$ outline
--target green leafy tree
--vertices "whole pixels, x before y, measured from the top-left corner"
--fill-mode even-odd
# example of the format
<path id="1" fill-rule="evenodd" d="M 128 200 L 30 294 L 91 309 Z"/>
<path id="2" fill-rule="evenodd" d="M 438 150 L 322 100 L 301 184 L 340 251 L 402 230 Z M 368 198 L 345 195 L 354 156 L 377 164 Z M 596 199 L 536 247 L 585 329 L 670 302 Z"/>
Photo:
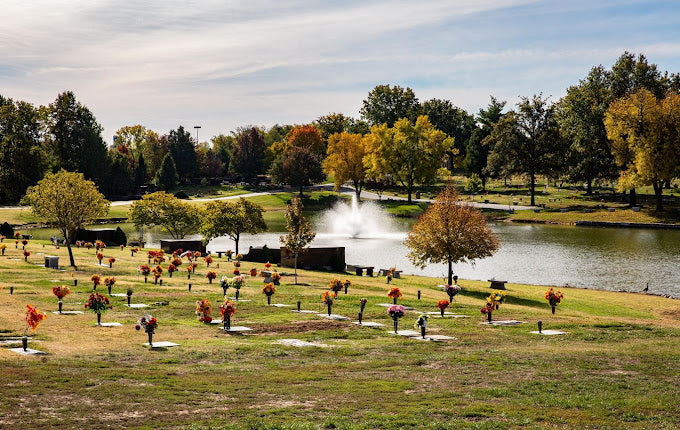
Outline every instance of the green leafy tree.
<path id="1" fill-rule="evenodd" d="M 219 175 L 224 175 L 227 171 L 230 164 L 231 153 L 234 145 L 235 140 L 233 136 L 228 136 L 222 134 L 215 136 L 211 139 L 212 148 L 215 153 L 217 158 L 221 161 L 223 166 L 222 170 Z"/>
<path id="2" fill-rule="evenodd" d="M 167 153 L 165 157 L 161 166 L 156 175 L 155 180 L 157 186 L 166 191 L 173 189 L 176 185 L 178 180 L 178 176 L 176 166 L 171 153 Z"/>
<path id="3" fill-rule="evenodd" d="M 569 88 L 566 95 L 558 104 L 557 116 L 561 130 L 570 143 L 568 158 L 568 171 L 571 179 L 584 181 L 587 185 L 587 195 L 592 195 L 592 184 L 595 179 L 613 179 L 617 174 L 618 170 L 614 160 L 604 124 L 604 115 L 612 99 L 611 91 L 609 89 L 609 73 L 601 66 L 591 68 L 589 75 L 578 84 Z"/>
<path id="4" fill-rule="evenodd" d="M 490 135 L 494 125 L 498 122 L 503 115 L 503 110 L 506 102 L 500 102 L 492 96 L 489 105 L 485 108 L 480 109 L 476 117 L 477 125 L 471 135 L 466 146 L 465 157 L 463 166 L 468 175 L 476 174 L 480 179 L 482 183 L 482 189 L 485 189 L 486 183 L 489 173 L 487 169 L 489 153 L 491 152 L 493 144 L 486 138 Z"/>
<path id="5" fill-rule="evenodd" d="M 221 175 L 224 169 L 224 164 L 213 149 L 209 146 L 208 142 L 204 142 L 199 144 L 196 150 L 197 160 L 200 175 L 204 178 L 213 178 Z"/>
<path id="6" fill-rule="evenodd" d="M 171 130 L 168 136 L 169 149 L 176 166 L 177 174 L 181 180 L 192 177 L 198 172 L 198 168 L 196 154 L 196 147 L 189 131 L 187 131 L 180 125 L 177 130 Z"/>
<path id="7" fill-rule="evenodd" d="M 399 86 L 379 85 L 369 92 L 368 96 L 363 102 L 363 106 L 360 112 L 364 120 L 371 126 L 387 124 L 387 127 L 392 127 L 399 119 L 406 118 L 413 123 L 421 113 L 421 107 L 419 101 L 411 88 L 403 88 Z"/>
<path id="8" fill-rule="evenodd" d="M 312 242 L 315 237 L 316 233 L 312 230 L 311 225 L 307 220 L 303 214 L 303 205 L 300 197 L 295 197 L 291 204 L 287 204 L 286 215 L 286 222 L 287 234 L 280 237 L 281 243 L 289 250 L 294 253 L 295 279 L 296 286 L 298 282 L 297 268 L 298 264 L 298 258 L 301 252 Z"/>
<path id="9" fill-rule="evenodd" d="M 107 148 L 101 135 L 102 128 L 89 109 L 77 101 L 73 92 L 67 91 L 59 95 L 55 101 L 46 108 L 45 115 L 46 140 L 51 148 L 56 168 L 83 173 L 85 178 L 94 180 L 98 184 L 102 184 L 108 172 L 107 159 Z"/>
<path id="10" fill-rule="evenodd" d="M 393 128 L 388 128 L 386 124 L 371 127 L 371 132 L 367 137 L 370 147 L 369 156 L 366 161 L 373 177 L 390 176 L 407 190 L 408 202 L 412 203 L 412 192 L 416 184 L 424 184 L 433 182 L 436 178 L 437 171 L 441 165 L 446 151 L 450 149 L 454 141 L 443 132 L 433 127 L 426 116 L 420 116 L 413 125 L 405 118 L 396 122 Z"/>
<path id="11" fill-rule="evenodd" d="M 214 238 L 222 236 L 227 236 L 235 242 L 236 255 L 239 253 L 239 240 L 242 233 L 256 234 L 266 231 L 267 227 L 263 217 L 264 210 L 260 205 L 251 202 L 243 198 L 239 198 L 237 202 L 221 200 L 208 202 L 205 206 L 201 224 L 199 231 L 206 243 Z"/>
<path id="12" fill-rule="evenodd" d="M 489 138 L 493 141 L 494 149 L 489 158 L 490 164 L 499 159 L 507 163 L 504 171 L 527 175 L 529 181 L 531 200 L 531 205 L 535 205 L 535 190 L 536 176 L 540 174 L 555 175 L 563 166 L 563 155 L 566 151 L 566 145 L 560 135 L 555 113 L 555 107 L 540 95 L 534 95 L 531 99 L 524 97 L 517 106 L 517 112 L 509 112 L 496 124 Z"/>
<path id="13" fill-rule="evenodd" d="M 134 184 L 134 172 L 132 168 L 131 159 L 127 155 L 123 154 L 118 151 L 121 147 L 117 148 L 112 148 L 109 152 L 109 174 L 105 183 L 102 187 L 107 193 L 118 195 L 124 195 L 132 191 Z"/>
<path id="14" fill-rule="evenodd" d="M 251 127 L 250 129 L 244 130 L 237 135 L 235 143 L 232 150 L 230 162 L 230 172 L 248 179 L 254 178 L 264 172 L 265 164 L 265 152 L 266 148 L 264 138 L 257 128 Z"/>
<path id="15" fill-rule="evenodd" d="M 78 229 L 107 214 L 109 210 L 110 204 L 98 190 L 93 182 L 85 179 L 82 173 L 70 172 L 62 170 L 56 173 L 49 173 L 34 186 L 28 189 L 23 201 L 26 204 L 31 206 L 33 214 L 38 218 L 56 227 L 64 238 L 69 254 L 70 266 L 76 267 L 71 247 Z"/>
<path id="16" fill-rule="evenodd" d="M 448 166 L 451 171 L 454 167 L 454 159 L 456 156 L 461 159 L 465 158 L 468 141 L 476 127 L 475 118 L 464 110 L 453 105 L 449 100 L 435 99 L 431 99 L 422 103 L 422 114 L 427 116 L 434 127 L 442 131 L 448 136 L 454 138 L 454 145 L 451 151 L 446 152 L 449 157 Z M 454 147 L 456 151 L 453 151 Z"/>
<path id="17" fill-rule="evenodd" d="M 200 225 L 201 217 L 201 213 L 195 205 L 183 201 L 165 192 L 157 192 L 144 195 L 141 200 L 134 201 L 129 209 L 129 222 L 131 222 L 138 228 L 145 226 L 159 226 L 165 231 L 169 233 L 174 239 L 181 239 L 188 235 L 196 232 Z"/>
<path id="18" fill-rule="evenodd" d="M 31 104 L 24 102 L 15 102 L 10 99 L 0 96 L 0 204 L 17 203 L 24 194 L 28 187 L 35 184 L 42 178 L 47 166 L 47 156 L 41 144 L 40 131 L 39 112 Z"/>
<path id="19" fill-rule="evenodd" d="M 451 186 L 447 186 L 437 197 L 413 226 L 407 237 L 405 244 L 410 250 L 407 257 L 417 266 L 423 268 L 428 264 L 435 263 L 448 263 L 448 284 L 452 284 L 453 264 L 461 262 L 474 263 L 475 260 L 491 256 L 499 249 L 499 241 L 487 224 L 484 215 L 478 210 L 472 207 L 459 204 L 457 191 Z"/>
<path id="20" fill-rule="evenodd" d="M 274 181 L 278 183 L 282 183 L 290 185 L 299 189 L 300 196 L 303 196 L 303 187 L 325 179 L 322 166 L 322 158 L 311 147 L 304 146 L 300 147 L 292 147 L 274 161 L 270 172 Z"/>

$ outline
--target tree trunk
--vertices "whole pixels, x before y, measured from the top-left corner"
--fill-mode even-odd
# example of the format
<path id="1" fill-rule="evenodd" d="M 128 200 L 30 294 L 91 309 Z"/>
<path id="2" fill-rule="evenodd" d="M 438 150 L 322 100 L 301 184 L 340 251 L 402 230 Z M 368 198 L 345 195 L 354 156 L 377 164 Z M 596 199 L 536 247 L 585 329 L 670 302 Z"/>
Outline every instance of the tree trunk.
<path id="1" fill-rule="evenodd" d="M 234 238 L 235 244 L 235 255 L 238 255 L 239 251 L 239 243 L 240 235 L 238 235 Z"/>
<path id="2" fill-rule="evenodd" d="M 626 192 L 624 189 L 621 193 L 621 198 L 620 202 L 623 203 L 627 203 Z"/>
<path id="3" fill-rule="evenodd" d="M 295 269 L 295 285 L 299 284 L 298 283 L 297 267 L 298 265 L 298 251 L 295 251 L 295 265 L 294 263 Z"/>
<path id="4" fill-rule="evenodd" d="M 587 181 L 587 190 L 586 195 L 591 196 L 592 196 L 593 193 L 592 188 L 592 184 L 593 180 L 589 178 Z"/>
<path id="5" fill-rule="evenodd" d="M 664 182 L 662 181 L 654 181 L 653 186 L 655 194 L 656 202 L 656 212 L 660 212 L 664 211 L 662 195 L 663 193 Z"/>
<path id="6" fill-rule="evenodd" d="M 358 202 L 360 202 L 361 188 L 361 186 L 356 183 L 354 183 L 355 194 Z"/>
<path id="7" fill-rule="evenodd" d="M 303 198 L 304 197 L 303 192 L 303 187 L 301 184 L 299 187 L 299 194 L 300 198 Z"/>
<path id="8" fill-rule="evenodd" d="M 531 206 L 535 206 L 535 174 L 531 172 L 530 177 L 530 204 Z"/>
<path id="9" fill-rule="evenodd" d="M 630 196 L 629 200 L 630 202 L 630 206 L 632 207 L 637 205 L 637 201 L 635 188 L 634 188 L 630 190 Z"/>
<path id="10" fill-rule="evenodd" d="M 452 274 L 453 276 L 452 269 L 452 261 L 450 258 L 448 261 L 448 285 L 452 285 Z"/>
<path id="11" fill-rule="evenodd" d="M 480 176 L 482 184 L 482 189 L 484 192 L 486 188 L 486 184 L 487 180 L 486 176 Z"/>

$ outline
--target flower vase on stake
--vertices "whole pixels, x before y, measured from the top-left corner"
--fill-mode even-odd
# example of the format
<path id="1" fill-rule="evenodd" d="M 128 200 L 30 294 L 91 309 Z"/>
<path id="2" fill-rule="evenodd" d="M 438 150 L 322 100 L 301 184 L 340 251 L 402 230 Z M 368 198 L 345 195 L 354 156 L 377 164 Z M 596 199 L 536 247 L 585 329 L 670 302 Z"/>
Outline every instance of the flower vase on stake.
<path id="1" fill-rule="evenodd" d="M 126 294 L 127 298 L 127 302 L 128 308 L 131 304 L 131 297 L 133 293 L 133 289 L 131 288 L 127 288 Z"/>
<path id="2" fill-rule="evenodd" d="M 276 293 L 276 289 L 273 283 L 268 283 L 263 287 L 262 291 L 267 297 L 267 301 L 268 305 L 271 305 L 271 296 Z"/>
<path id="3" fill-rule="evenodd" d="M 556 307 L 561 301 L 564 297 L 564 294 L 560 291 L 554 291 L 554 288 L 550 287 L 545 293 L 545 298 L 549 303 L 551 307 L 552 314 L 555 315 Z"/>
<path id="4" fill-rule="evenodd" d="M 426 333 L 426 329 L 427 325 L 428 317 L 427 315 L 421 315 L 417 320 L 415 326 L 419 328 L 421 333 L 422 339 L 425 339 Z"/>
<path id="5" fill-rule="evenodd" d="M 360 312 L 363 313 L 367 302 L 367 300 L 366 298 L 362 298 L 361 300 L 360 298 Z"/>
<path id="6" fill-rule="evenodd" d="M 97 326 L 101 326 L 101 314 L 109 309 L 113 309 L 108 298 L 95 292 L 94 292 L 89 295 L 88 303 L 85 304 L 85 308 L 89 309 L 97 315 Z"/>
<path id="7" fill-rule="evenodd" d="M 148 336 L 149 347 L 153 347 L 153 335 L 158 325 L 156 318 L 151 316 L 147 314 L 139 319 L 137 324 L 135 328 L 138 332 L 143 327 Z"/>
<path id="8" fill-rule="evenodd" d="M 325 292 L 322 297 L 322 303 L 323 303 L 327 306 L 328 316 L 330 317 L 332 313 L 332 307 L 334 299 L 333 295 L 328 292 Z"/>
<path id="9" fill-rule="evenodd" d="M 445 290 L 446 293 L 449 297 L 449 303 L 451 304 L 455 300 L 454 297 L 461 291 L 461 287 L 457 285 L 453 284 L 455 285 L 446 285 Z"/>
<path id="10" fill-rule="evenodd" d="M 27 309 L 25 319 L 27 326 L 26 330 L 22 339 L 22 346 L 24 351 L 27 351 L 28 347 L 28 330 L 34 332 L 38 327 L 41 321 L 47 317 L 47 315 L 43 313 L 39 312 L 37 308 L 27 304 Z"/>
<path id="11" fill-rule="evenodd" d="M 58 298 L 58 313 L 62 315 L 62 305 L 63 307 L 62 299 L 71 292 L 68 286 L 64 285 L 60 286 L 56 286 L 52 288 L 52 291 L 54 295 Z"/>
<path id="12" fill-rule="evenodd" d="M 441 300 L 437 303 L 437 307 L 440 309 L 441 317 L 443 318 L 445 314 L 445 310 L 450 304 L 450 302 L 446 300 Z"/>
<path id="13" fill-rule="evenodd" d="M 231 324 L 231 317 L 236 311 L 235 304 L 227 299 L 220 307 L 220 313 L 222 317 L 223 323 L 223 328 L 226 332 L 230 331 L 231 327 L 230 322 Z"/>
<path id="14" fill-rule="evenodd" d="M 393 304 L 396 305 L 398 299 L 403 297 L 403 295 L 398 287 L 395 287 L 391 288 L 387 296 L 393 299 Z"/>
<path id="15" fill-rule="evenodd" d="M 404 306 L 400 305 L 393 305 L 388 308 L 387 312 L 390 317 L 392 317 L 394 325 L 394 333 L 398 335 L 398 322 L 399 318 L 403 317 L 405 313 L 405 309 Z"/>

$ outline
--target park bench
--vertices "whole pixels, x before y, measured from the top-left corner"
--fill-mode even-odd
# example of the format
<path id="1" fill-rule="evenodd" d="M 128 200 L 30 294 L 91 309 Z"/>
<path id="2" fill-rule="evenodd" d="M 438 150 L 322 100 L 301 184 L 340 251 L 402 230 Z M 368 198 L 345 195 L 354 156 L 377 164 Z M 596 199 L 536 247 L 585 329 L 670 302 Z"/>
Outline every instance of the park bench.
<path id="1" fill-rule="evenodd" d="M 358 276 L 363 276 L 364 269 L 366 271 L 366 275 L 372 277 L 373 275 L 374 266 L 365 266 L 351 265 L 347 265 L 346 268 L 347 271 L 354 271 L 357 277 Z"/>

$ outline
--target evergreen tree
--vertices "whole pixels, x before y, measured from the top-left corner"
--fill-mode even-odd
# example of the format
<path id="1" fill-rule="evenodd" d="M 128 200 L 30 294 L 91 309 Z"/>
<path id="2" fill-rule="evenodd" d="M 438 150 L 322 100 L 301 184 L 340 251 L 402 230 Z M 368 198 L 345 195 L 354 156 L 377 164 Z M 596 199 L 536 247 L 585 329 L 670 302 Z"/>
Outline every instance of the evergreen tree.
<path id="1" fill-rule="evenodd" d="M 140 152 L 135 169 L 134 183 L 136 187 L 140 187 L 146 183 L 146 163 L 142 154 Z"/>
<path id="2" fill-rule="evenodd" d="M 158 171 L 155 178 L 156 185 L 162 189 L 167 191 L 173 189 L 177 183 L 178 179 L 177 169 L 175 163 L 171 154 L 167 154 L 163 160 L 161 167 Z"/>
<path id="3" fill-rule="evenodd" d="M 169 149 L 176 166 L 178 177 L 184 179 L 189 178 L 197 174 L 198 170 L 196 151 L 196 147 L 191 136 L 189 131 L 185 131 L 184 126 L 179 126 L 177 130 L 171 130 L 168 136 L 169 145 Z"/>
<path id="4" fill-rule="evenodd" d="M 232 151 L 230 163 L 230 168 L 231 172 L 247 179 L 251 179 L 263 173 L 265 165 L 264 162 L 266 148 L 264 138 L 257 128 L 251 127 L 251 128 L 240 132 L 234 145 Z"/>
<path id="5" fill-rule="evenodd" d="M 55 101 L 47 107 L 46 124 L 46 137 L 52 149 L 55 165 L 54 167 L 64 169 L 68 171 L 83 173 L 86 179 L 91 179 L 99 185 L 103 184 L 107 171 L 107 147 L 101 135 L 102 127 L 89 109 L 77 101 L 73 92 L 68 91 L 59 95 Z"/>

